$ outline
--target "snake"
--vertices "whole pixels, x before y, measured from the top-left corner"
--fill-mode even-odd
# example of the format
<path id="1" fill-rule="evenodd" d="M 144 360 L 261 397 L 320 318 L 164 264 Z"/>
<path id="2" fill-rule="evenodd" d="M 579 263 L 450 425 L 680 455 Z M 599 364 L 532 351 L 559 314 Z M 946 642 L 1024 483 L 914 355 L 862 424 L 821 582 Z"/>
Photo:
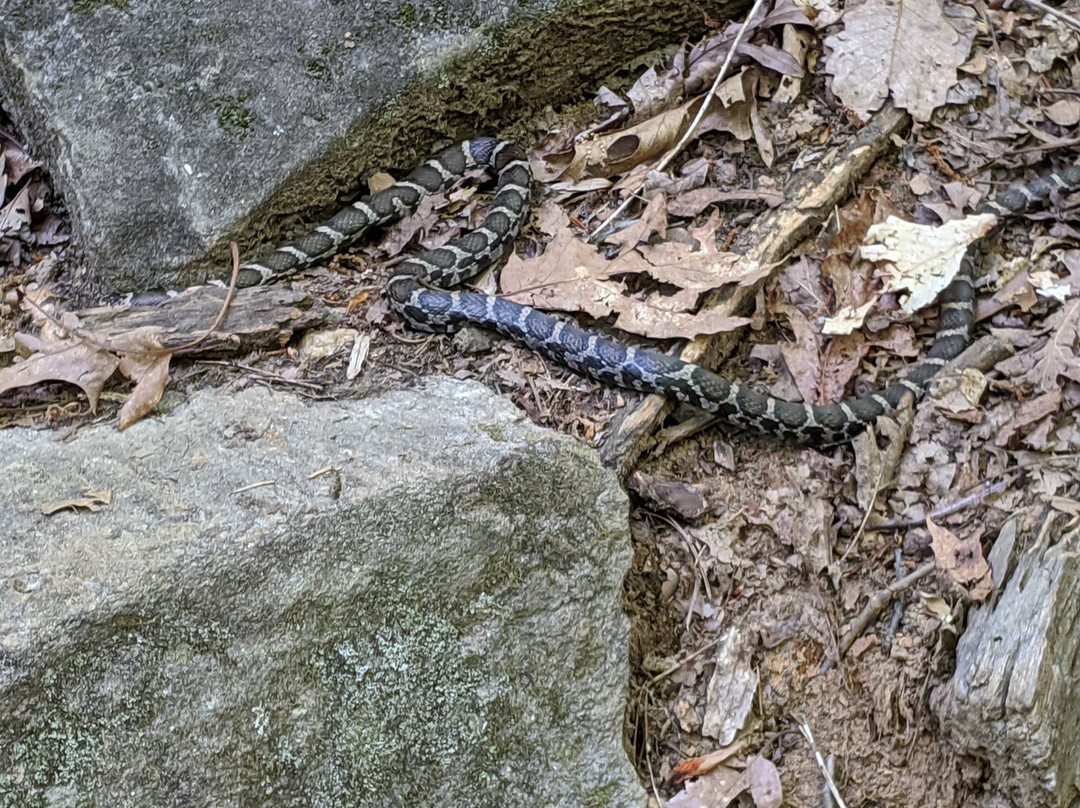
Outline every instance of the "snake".
<path id="1" fill-rule="evenodd" d="M 674 356 L 625 342 L 574 322 L 498 296 L 452 289 L 500 261 L 510 250 L 529 214 L 533 173 L 522 149 L 512 142 L 482 136 L 448 148 L 418 166 L 405 179 L 342 208 L 332 218 L 258 260 L 240 265 L 235 285 L 243 287 L 275 283 L 324 261 L 360 239 L 372 228 L 392 223 L 414 210 L 424 196 L 445 191 L 474 170 L 495 176 L 495 193 L 477 227 L 439 247 L 425 250 L 394 266 L 383 293 L 388 303 L 414 330 L 447 333 L 469 324 L 488 328 L 521 343 L 569 369 L 607 385 L 639 392 L 661 394 L 701 409 L 734 426 L 804 444 L 827 446 L 849 442 L 882 415 L 897 409 L 909 394 L 918 400 L 933 377 L 968 347 L 974 322 L 974 270 L 977 242 L 967 248 L 955 277 L 939 296 L 939 323 L 927 354 L 894 382 L 877 391 L 823 405 L 787 401 Z M 977 212 L 994 214 L 998 223 L 1044 203 L 1054 194 L 1080 186 L 1079 163 L 1025 184 L 1013 186 L 986 202 Z"/>

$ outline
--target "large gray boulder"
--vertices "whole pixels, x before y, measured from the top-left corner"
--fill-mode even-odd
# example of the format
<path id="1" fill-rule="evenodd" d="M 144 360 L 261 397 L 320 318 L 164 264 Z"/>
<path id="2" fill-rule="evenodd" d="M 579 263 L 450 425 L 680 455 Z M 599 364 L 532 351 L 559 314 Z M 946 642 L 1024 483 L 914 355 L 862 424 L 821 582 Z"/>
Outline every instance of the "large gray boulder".
<path id="1" fill-rule="evenodd" d="M 6 515 L 0 555 L 0 806 L 560 806 L 634 806 L 645 799 L 620 743 L 627 673 L 627 625 L 618 603 L 629 554 L 625 499 L 616 481 L 586 447 L 530 424 L 512 406 L 473 384 L 435 379 L 423 388 L 360 402 L 310 404 L 262 389 L 199 392 L 170 414 L 144 420 L 120 434 L 107 425 L 84 429 L 69 443 L 48 432 L 0 432 L 0 507 Z M 110 504 L 43 515 L 42 508 L 89 491 Z"/>
<path id="2" fill-rule="evenodd" d="M 503 131 L 550 104 L 573 98 L 633 56 L 703 28 L 700 5 L 677 1 L 591 0 L 554 7 L 552 0 L 379 0 L 363 3 L 224 0 L 194 4 L 187 0 L 0 0 L 0 104 L 11 113 L 53 176 L 68 205 L 74 230 L 91 272 L 87 285 L 102 291 L 180 288 L 205 274 L 225 275 L 228 239 L 237 240 L 245 257 L 280 239 L 299 216 L 316 219 L 338 204 L 342 191 L 355 191 L 376 168 L 411 169 L 435 144 Z M 750 3 L 738 0 L 708 9 L 719 16 Z"/>

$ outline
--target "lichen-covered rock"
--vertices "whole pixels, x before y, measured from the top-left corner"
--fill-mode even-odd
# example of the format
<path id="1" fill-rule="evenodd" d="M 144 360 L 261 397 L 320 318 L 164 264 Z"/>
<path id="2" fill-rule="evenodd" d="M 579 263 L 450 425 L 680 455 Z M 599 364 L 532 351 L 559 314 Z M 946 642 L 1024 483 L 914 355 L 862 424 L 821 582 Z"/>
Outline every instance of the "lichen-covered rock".
<path id="1" fill-rule="evenodd" d="M 393 393 L 369 401 L 311 404 L 261 389 L 198 392 L 172 413 L 140 422 L 121 434 L 106 426 L 85 429 L 68 443 L 47 432 L 0 432 L 0 505 L 6 515 L 0 570 L 0 806 L 72 805 L 131 806 L 632 806 L 645 800 L 620 743 L 625 698 L 627 625 L 617 603 L 629 553 L 624 495 L 587 448 L 534 426 L 507 404 L 475 385 L 436 379 L 419 391 Z M 112 493 L 109 505 L 42 515 L 42 506 L 79 497 L 87 490 Z"/>
<path id="2" fill-rule="evenodd" d="M 410 170 L 436 143 L 496 133 L 550 104 L 560 103 L 623 64 L 632 54 L 675 42 L 703 26 L 700 6 L 675 0 L 590 0 L 556 5 L 552 0 L 372 0 L 361 2 L 132 0 L 0 0 L 0 104 L 11 114 L 54 179 L 70 211 L 76 241 L 89 264 L 89 288 L 103 292 L 182 288 L 202 274 L 228 275 L 228 240 L 239 241 L 243 258 L 280 239 L 299 214 L 314 217 L 339 202 L 341 193 L 357 193 L 374 170 Z M 749 5 L 749 0 L 736 0 L 709 10 L 720 15 Z"/>

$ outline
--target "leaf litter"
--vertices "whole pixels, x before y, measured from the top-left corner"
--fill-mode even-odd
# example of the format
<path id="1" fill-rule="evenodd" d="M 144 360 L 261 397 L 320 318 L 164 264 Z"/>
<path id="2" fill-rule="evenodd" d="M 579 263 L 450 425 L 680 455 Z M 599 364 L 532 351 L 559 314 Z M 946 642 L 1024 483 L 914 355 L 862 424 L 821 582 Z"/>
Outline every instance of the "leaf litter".
<path id="1" fill-rule="evenodd" d="M 554 119 L 529 157 L 551 190 L 521 248 L 501 272 L 501 295 L 611 324 L 644 340 L 687 338 L 753 325 L 723 372 L 786 387 L 805 400 L 824 402 L 881 385 L 924 350 L 934 311 L 930 300 L 984 224 L 963 216 L 1003 184 L 1039 174 L 1074 124 L 1077 38 L 1068 28 L 1027 7 L 987 8 L 978 22 L 967 8 L 948 3 L 814 3 L 778 2 L 748 29 L 714 98 L 701 98 L 734 44 L 740 23 L 708 21 L 715 34 L 681 46 L 628 83 L 598 90 L 597 122 L 588 128 Z M 838 787 L 849 804 L 961 806 L 986 796 L 979 779 L 959 775 L 967 761 L 938 735 L 924 695 L 945 680 L 950 653 L 940 634 L 963 626 L 964 612 L 996 586 L 981 551 L 1012 514 L 1080 513 L 1076 467 L 1051 462 L 1080 448 L 1074 412 L 1080 399 L 1076 230 L 1065 199 L 1054 212 L 1012 222 L 982 249 L 989 293 L 980 309 L 988 328 L 1016 347 L 1013 358 L 936 385 L 914 416 L 906 449 L 892 473 L 871 435 L 854 455 L 811 451 L 757 441 L 698 425 L 638 465 L 634 522 L 635 563 L 626 588 L 632 622 L 634 682 L 649 696 L 630 705 L 627 736 L 640 770 L 673 805 L 819 805 L 823 774 L 798 729 L 806 722 L 822 751 L 839 755 Z M 467 228 L 478 213 L 474 188 L 427 203 L 381 244 L 360 250 L 351 282 L 326 272 L 305 283 L 329 300 L 356 301 L 340 326 L 387 337 L 370 345 L 369 371 L 346 380 L 348 350 L 307 366 L 292 346 L 265 358 L 301 378 L 341 376 L 321 393 L 352 396 L 434 371 L 489 380 L 536 419 L 593 442 L 628 395 L 593 385 L 510 343 L 462 334 L 454 345 L 481 344 L 481 349 L 455 352 L 393 341 L 401 327 L 357 283 L 377 286 L 376 264 L 416 243 L 440 243 L 458 230 L 443 224 L 446 212 Z M 18 358 L 0 369 L 78 385 L 96 406 L 114 366 L 146 386 L 119 417 L 124 423 L 150 410 L 169 375 L 186 372 L 137 336 L 107 346 L 37 291 L 35 272 L 7 272 L 9 313 L 21 313 Z M 784 201 L 784 183 L 851 138 L 854 129 L 888 101 L 910 112 L 922 125 L 895 139 L 895 160 L 885 160 L 782 267 L 754 266 L 729 247 L 752 219 Z M 40 169 L 5 153 L 1 255 L 18 270 L 63 229 L 28 184 Z M 928 558 L 936 568 L 868 625 L 838 672 L 821 668 L 868 601 Z M 756 310 L 744 318 L 709 313 L 701 301 L 740 287 L 758 288 Z M 926 515 L 997 478 L 1007 481 L 975 504 L 975 520 Z M 639 201 L 595 247 L 584 242 L 589 232 L 631 196 Z M 670 171 L 657 169 L 704 105 L 704 121 Z M 740 640 L 735 656 L 716 649 L 735 626 Z M 890 518 L 908 528 L 873 533 L 863 527 Z M 752 349 L 758 341 L 774 347 L 771 365 Z M 745 754 L 716 752 L 731 734 Z M 693 422 L 678 409 L 669 429 Z M 923 45 L 886 49 L 893 40 Z"/>

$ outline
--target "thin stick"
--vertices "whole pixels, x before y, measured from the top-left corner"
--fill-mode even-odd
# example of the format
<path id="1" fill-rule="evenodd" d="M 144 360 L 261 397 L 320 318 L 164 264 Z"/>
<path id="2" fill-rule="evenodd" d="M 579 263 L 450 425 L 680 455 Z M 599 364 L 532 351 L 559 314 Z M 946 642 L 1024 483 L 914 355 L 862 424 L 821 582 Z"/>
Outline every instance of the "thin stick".
<path id="1" fill-rule="evenodd" d="M 804 723 L 800 723 L 799 728 L 810 747 L 816 761 L 824 776 L 827 787 L 835 801 L 837 808 L 847 808 L 846 804 L 840 794 L 832 775 L 831 768 L 824 760 L 816 745 L 809 725 Z"/>
<path id="2" fill-rule="evenodd" d="M 685 664 L 700 656 L 717 645 L 721 638 L 717 638 L 674 663 L 671 667 L 654 676 L 642 685 L 642 690 L 650 687 L 673 673 Z"/>
<path id="3" fill-rule="evenodd" d="M 229 243 L 232 266 L 230 278 L 225 298 L 214 321 L 203 335 L 184 345 L 168 349 L 160 349 L 164 353 L 173 353 L 194 348 L 207 339 L 216 329 L 225 317 L 235 293 L 239 267 L 239 259 L 238 248 L 235 242 Z"/>
<path id="4" fill-rule="evenodd" d="M 866 532 L 904 529 L 924 525 L 927 517 L 936 520 L 953 514 L 968 507 L 979 503 L 991 496 L 1003 492 L 1010 481 L 1004 475 L 1001 479 L 981 482 L 972 492 L 957 500 L 937 507 L 921 518 L 889 520 L 865 526 Z M 1007 474 L 1023 470 L 1017 468 L 1008 470 Z"/>
<path id="5" fill-rule="evenodd" d="M 726 74 L 737 48 L 755 15 L 763 4 L 763 0 L 756 0 L 744 23 L 740 28 L 732 42 L 729 51 L 721 68 L 711 87 L 704 97 L 697 113 L 684 135 L 672 149 L 668 151 L 655 167 L 654 171 L 662 171 L 681 151 L 693 136 Z M 644 182 L 629 194 L 624 200 L 588 237 L 588 242 L 594 242 L 629 205 L 644 186 Z"/>
<path id="6" fill-rule="evenodd" d="M 871 597 L 861 613 L 853 621 L 850 628 L 839 641 L 836 658 L 825 660 L 820 671 L 825 672 L 843 656 L 854 642 L 892 599 L 897 594 L 909 588 L 936 568 L 936 562 L 932 560 L 927 562 L 908 575 L 876 593 Z"/>
<path id="7" fill-rule="evenodd" d="M 1037 0 L 1021 0 L 1027 4 L 1042 11 L 1046 14 L 1057 18 L 1069 26 L 1080 31 L 1080 22 L 1057 9 Z"/>

